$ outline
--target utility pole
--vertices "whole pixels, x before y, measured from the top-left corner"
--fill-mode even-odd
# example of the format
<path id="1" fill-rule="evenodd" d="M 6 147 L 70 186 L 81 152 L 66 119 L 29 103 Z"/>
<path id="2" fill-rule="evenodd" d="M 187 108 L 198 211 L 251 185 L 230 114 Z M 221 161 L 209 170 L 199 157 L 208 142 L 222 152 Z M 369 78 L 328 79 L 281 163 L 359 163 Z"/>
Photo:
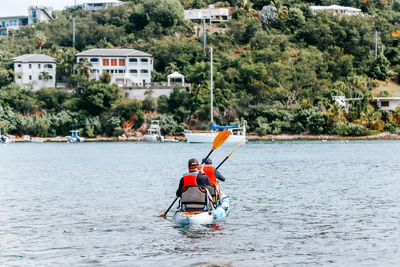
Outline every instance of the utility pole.
<path id="1" fill-rule="evenodd" d="M 376 29 L 375 34 L 375 58 L 377 58 L 377 57 L 378 43 L 377 45 L 378 41 L 378 33 Z"/>
<path id="2" fill-rule="evenodd" d="M 203 16 L 202 20 L 203 28 L 203 51 L 205 54 L 206 46 L 206 31 L 205 18 L 207 17 Z"/>
<path id="3" fill-rule="evenodd" d="M 72 20 L 73 34 L 72 39 L 72 43 L 74 49 L 75 47 L 75 17 L 73 17 Z"/>

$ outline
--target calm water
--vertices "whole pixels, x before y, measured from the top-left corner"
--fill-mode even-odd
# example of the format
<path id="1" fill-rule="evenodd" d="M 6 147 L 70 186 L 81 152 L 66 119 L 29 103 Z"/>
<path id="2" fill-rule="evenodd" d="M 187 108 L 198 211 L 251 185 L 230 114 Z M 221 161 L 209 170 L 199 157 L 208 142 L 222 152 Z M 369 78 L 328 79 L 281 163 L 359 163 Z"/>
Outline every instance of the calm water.
<path id="1" fill-rule="evenodd" d="M 183 143 L 171 144 L 120 143 L 48 144 L 13 144 L 0 146 L 0 266 L 193 266 L 210 264 L 228 266 L 318 266 L 322 265 L 343 266 L 400 266 L 400 142 L 394 141 L 327 141 L 285 142 L 250 142 L 235 152 L 220 170 L 228 179 L 221 187 L 231 198 L 231 214 L 223 221 L 211 226 L 176 227 L 170 219 L 157 218 L 172 202 L 181 175 L 185 170 L 187 159 L 193 157 L 202 158 L 209 152 L 210 144 L 197 145 Z M 233 149 L 233 145 L 225 144 L 213 153 L 213 160 L 218 163 Z"/>

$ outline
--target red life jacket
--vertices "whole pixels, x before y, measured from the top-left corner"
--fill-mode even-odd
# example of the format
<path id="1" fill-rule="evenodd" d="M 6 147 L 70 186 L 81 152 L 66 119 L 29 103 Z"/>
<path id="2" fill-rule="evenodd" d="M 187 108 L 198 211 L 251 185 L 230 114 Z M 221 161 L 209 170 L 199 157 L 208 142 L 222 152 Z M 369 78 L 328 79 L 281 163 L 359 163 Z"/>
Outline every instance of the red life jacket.
<path id="1" fill-rule="evenodd" d="M 211 165 L 205 165 L 203 169 L 203 170 L 207 176 L 208 176 L 210 180 L 210 184 L 211 186 L 215 186 L 216 182 L 217 184 L 215 173 L 215 168 Z"/>
<path id="2" fill-rule="evenodd" d="M 183 175 L 183 191 L 186 191 L 188 187 L 193 186 L 198 186 L 197 181 L 197 177 L 198 173 L 197 171 L 195 172 L 190 172 Z"/>

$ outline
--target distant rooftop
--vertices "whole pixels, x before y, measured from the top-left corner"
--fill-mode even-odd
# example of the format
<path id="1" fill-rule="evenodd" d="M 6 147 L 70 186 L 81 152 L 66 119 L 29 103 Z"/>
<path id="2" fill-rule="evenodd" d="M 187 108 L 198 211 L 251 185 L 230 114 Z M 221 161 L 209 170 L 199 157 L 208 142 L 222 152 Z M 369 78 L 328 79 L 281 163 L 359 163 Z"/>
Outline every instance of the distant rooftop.
<path id="1" fill-rule="evenodd" d="M 121 4 L 123 3 L 122 1 L 114 0 L 98 0 L 100 1 L 85 2 L 84 5 L 92 4 L 96 4 L 94 3 L 98 4 L 113 3 L 117 3 Z"/>
<path id="2" fill-rule="evenodd" d="M 75 56 L 139 56 L 143 56 L 150 57 L 153 55 L 138 50 L 132 49 L 92 49 L 85 51 L 78 54 Z"/>
<path id="3" fill-rule="evenodd" d="M 45 63 L 52 62 L 50 63 L 55 63 L 58 61 L 54 58 L 43 54 L 26 54 L 21 56 L 13 58 L 14 62 L 19 63 L 39 62 L 43 62 Z"/>
<path id="4" fill-rule="evenodd" d="M 336 5 L 332 5 L 328 6 L 310 6 L 310 9 L 313 10 L 343 10 L 355 12 L 361 12 L 361 9 L 354 8 L 352 7 L 348 7 Z"/>

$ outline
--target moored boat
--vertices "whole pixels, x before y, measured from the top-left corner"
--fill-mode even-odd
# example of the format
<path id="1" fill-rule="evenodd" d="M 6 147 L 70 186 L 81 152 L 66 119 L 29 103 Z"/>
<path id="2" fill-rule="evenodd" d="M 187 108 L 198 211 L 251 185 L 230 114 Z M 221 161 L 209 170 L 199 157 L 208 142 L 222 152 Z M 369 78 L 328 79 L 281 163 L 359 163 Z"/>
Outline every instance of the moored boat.
<path id="1" fill-rule="evenodd" d="M 214 210 L 206 211 L 195 211 L 191 212 L 183 211 L 180 208 L 176 210 L 173 216 L 173 220 L 179 225 L 202 224 L 210 224 L 216 221 L 218 221 L 227 216 L 230 212 L 229 199 L 227 196 L 223 195 L 222 199 L 221 204 L 217 206 Z"/>
<path id="2" fill-rule="evenodd" d="M 161 135 L 161 131 L 159 121 L 157 120 L 152 120 L 150 126 L 147 131 L 147 134 L 145 135 L 144 136 L 145 141 L 152 142 L 162 142 L 164 141 L 164 137 Z"/>
<path id="3" fill-rule="evenodd" d="M 71 131 L 71 136 L 67 136 L 67 143 L 79 143 L 84 142 L 84 138 L 79 136 L 78 137 L 79 130 L 71 130 L 70 133 Z"/>

